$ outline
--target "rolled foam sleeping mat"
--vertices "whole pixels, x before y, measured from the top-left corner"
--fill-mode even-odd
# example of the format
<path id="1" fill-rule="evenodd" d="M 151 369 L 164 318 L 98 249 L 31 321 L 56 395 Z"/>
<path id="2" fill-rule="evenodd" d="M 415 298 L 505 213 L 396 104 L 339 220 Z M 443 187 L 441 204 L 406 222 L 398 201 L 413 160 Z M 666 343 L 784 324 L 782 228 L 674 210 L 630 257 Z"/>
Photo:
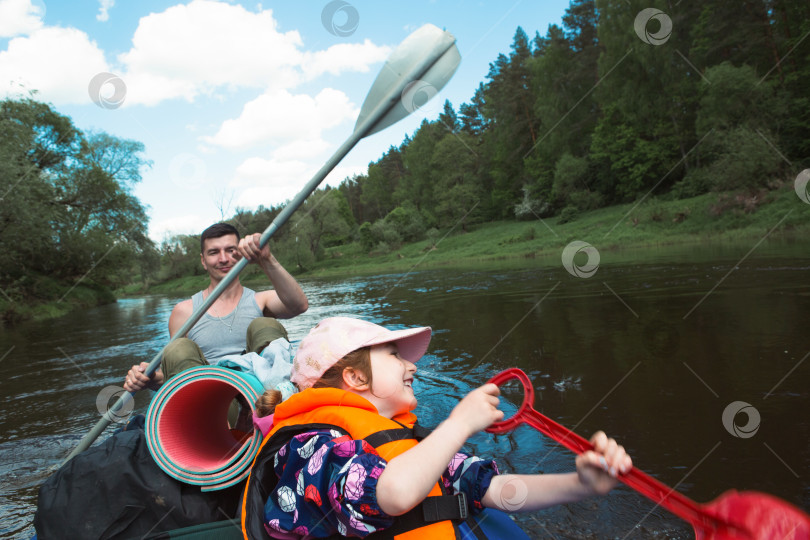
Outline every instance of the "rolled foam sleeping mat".
<path id="1" fill-rule="evenodd" d="M 213 366 L 201 366 L 184 371 L 173 377 L 154 395 L 146 415 L 145 429 L 148 448 L 157 465 L 170 476 L 182 482 L 201 486 L 201 491 L 213 491 L 233 486 L 246 478 L 262 440 L 261 432 L 257 430 L 240 440 L 230 430 L 227 417 L 230 404 L 240 393 L 255 413 L 255 400 L 265 391 L 260 381 L 250 374 L 226 368 Z"/>

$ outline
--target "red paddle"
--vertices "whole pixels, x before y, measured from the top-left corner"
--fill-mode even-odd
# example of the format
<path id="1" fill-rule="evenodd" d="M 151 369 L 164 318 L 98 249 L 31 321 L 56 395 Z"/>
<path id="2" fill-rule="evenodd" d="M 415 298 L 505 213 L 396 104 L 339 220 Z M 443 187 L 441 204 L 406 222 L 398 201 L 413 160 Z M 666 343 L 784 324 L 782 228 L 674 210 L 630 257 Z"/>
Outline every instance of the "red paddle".
<path id="1" fill-rule="evenodd" d="M 697 540 L 731 540 L 735 539 L 760 540 L 810 540 L 810 516 L 788 503 L 777 498 L 763 493 L 727 491 L 714 501 L 707 504 L 699 504 L 634 467 L 627 473 L 619 476 L 619 480 L 659 505 L 692 524 Z M 519 368 L 510 368 L 496 375 L 489 382 L 500 385 L 511 379 L 517 379 L 523 384 L 524 400 L 517 413 L 508 419 L 492 424 L 486 431 L 492 433 L 505 433 L 524 423 L 536 429 L 577 454 L 594 449 L 590 442 L 533 409 L 534 388 L 527 375 Z"/>

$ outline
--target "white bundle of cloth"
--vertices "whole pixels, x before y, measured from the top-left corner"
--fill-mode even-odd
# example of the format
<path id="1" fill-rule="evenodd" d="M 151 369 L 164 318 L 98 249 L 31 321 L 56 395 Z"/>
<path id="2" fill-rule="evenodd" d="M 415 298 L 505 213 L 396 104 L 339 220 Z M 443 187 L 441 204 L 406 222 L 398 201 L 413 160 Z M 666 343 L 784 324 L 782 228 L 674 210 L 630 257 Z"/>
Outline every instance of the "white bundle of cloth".
<path id="1" fill-rule="evenodd" d="M 286 338 L 278 338 L 266 346 L 260 355 L 254 352 L 237 355 L 227 355 L 217 360 L 213 365 L 235 369 L 252 374 L 261 382 L 265 389 L 275 389 L 281 392 L 284 401 L 297 391 L 296 387 L 290 382 L 293 354 L 291 345 Z"/>

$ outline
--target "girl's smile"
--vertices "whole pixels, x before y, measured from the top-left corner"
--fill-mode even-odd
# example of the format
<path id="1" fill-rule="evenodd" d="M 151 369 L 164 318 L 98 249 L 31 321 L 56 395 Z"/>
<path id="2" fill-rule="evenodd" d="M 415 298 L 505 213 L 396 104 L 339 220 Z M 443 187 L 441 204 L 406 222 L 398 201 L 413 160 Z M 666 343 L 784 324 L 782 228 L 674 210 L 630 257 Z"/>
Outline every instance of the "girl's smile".
<path id="1" fill-rule="evenodd" d="M 417 368 L 413 363 L 400 356 L 396 343 L 387 343 L 371 347 L 370 354 L 372 373 L 372 383 L 365 397 L 376 406 L 380 414 L 389 418 L 401 413 L 413 410 L 418 404 L 413 392 L 414 375 Z"/>

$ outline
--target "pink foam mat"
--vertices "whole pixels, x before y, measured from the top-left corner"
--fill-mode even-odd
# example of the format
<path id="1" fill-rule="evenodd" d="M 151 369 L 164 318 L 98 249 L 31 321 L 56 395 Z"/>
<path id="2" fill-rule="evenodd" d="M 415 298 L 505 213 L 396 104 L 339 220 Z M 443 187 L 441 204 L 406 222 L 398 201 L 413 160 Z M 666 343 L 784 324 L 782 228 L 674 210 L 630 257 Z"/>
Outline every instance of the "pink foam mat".
<path id="1" fill-rule="evenodd" d="M 147 443 L 154 460 L 167 474 L 181 481 L 201 486 L 204 491 L 226 488 L 245 477 L 261 443 L 261 433 L 257 430 L 240 440 L 229 428 L 227 418 L 229 407 L 234 398 L 241 394 L 252 409 L 257 398 L 264 391 L 261 383 L 251 375 L 226 368 L 211 366 L 204 366 L 185 371 L 169 380 L 154 396 L 147 413 L 146 424 Z"/>

